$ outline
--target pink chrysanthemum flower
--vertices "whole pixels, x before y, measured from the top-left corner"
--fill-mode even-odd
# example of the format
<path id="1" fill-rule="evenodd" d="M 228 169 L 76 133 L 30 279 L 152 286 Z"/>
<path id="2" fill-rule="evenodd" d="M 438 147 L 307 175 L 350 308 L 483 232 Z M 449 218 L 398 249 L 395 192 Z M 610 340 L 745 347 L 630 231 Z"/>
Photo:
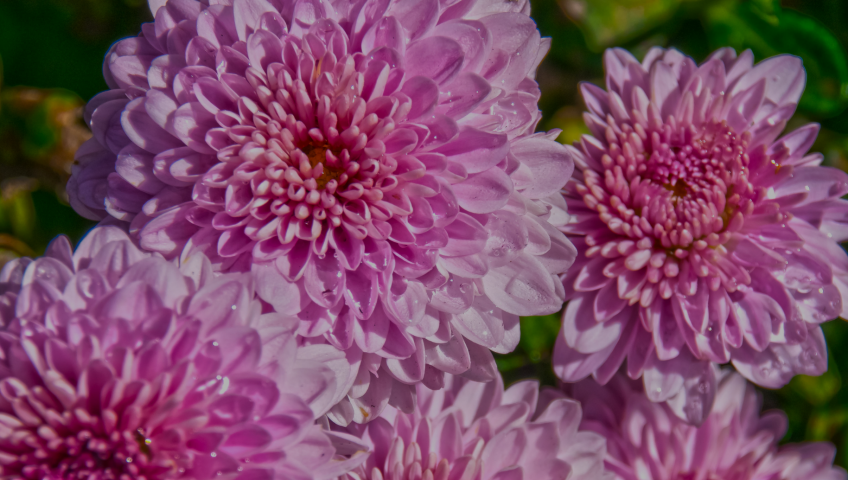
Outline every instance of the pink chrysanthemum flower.
<path id="1" fill-rule="evenodd" d="M 620 480 L 845 480 L 848 476 L 843 469 L 832 465 L 837 450 L 829 442 L 776 445 L 786 432 L 786 418 L 782 411 L 769 411 L 760 416 L 761 398 L 752 385 L 730 370 L 718 372 L 718 390 L 713 408 L 702 425 L 692 426 L 679 419 L 666 404 L 653 403 L 646 398 L 642 386 L 622 374 L 616 375 L 605 388 L 589 380 L 566 387 L 584 407 L 581 428 L 598 433 L 607 439 L 606 468 Z"/>
<path id="2" fill-rule="evenodd" d="M 93 230 L 73 254 L 65 236 L 53 241 L 44 258 L 13 260 L 0 272 L 0 477 L 31 479 L 198 479 L 332 478 L 347 470 L 345 462 L 336 462 L 332 443 L 312 419 L 328 406 L 325 390 L 333 388 L 333 372 L 324 365 L 296 360 L 295 324 L 283 322 L 277 313 L 262 314 L 248 273 L 213 276 L 209 262 L 199 254 L 179 268 L 157 255 L 142 253 L 118 227 L 106 226 Z"/>
<path id="3" fill-rule="evenodd" d="M 556 275 L 565 271 L 577 253 L 557 227 L 567 220 L 560 192 L 574 166 L 566 150 L 548 135 L 532 134 L 540 116 L 534 70 L 549 47 L 530 18 L 527 0 L 222 0 L 210 3 L 191 0 L 150 0 L 157 21 L 143 26 L 141 36 L 118 42 L 106 58 L 105 77 L 112 89 L 93 98 L 86 111 L 95 138 L 81 149 L 68 190 L 77 212 L 92 218 L 111 216 L 127 222 L 143 248 L 171 257 L 203 251 L 219 271 L 257 271 L 259 295 L 279 310 L 300 318 L 299 335 L 346 351 L 351 367 L 347 386 L 379 383 L 364 401 L 361 387 L 340 407 L 335 418 L 343 423 L 372 416 L 395 389 L 424 380 L 437 388 L 445 371 L 490 380 L 495 370 L 490 350 L 504 353 L 516 347 L 519 315 L 551 313 L 560 309 L 565 294 Z"/>
<path id="4" fill-rule="evenodd" d="M 418 385 L 416 407 L 409 414 L 389 407 L 376 419 L 366 425 L 351 425 L 347 430 L 360 438 L 370 453 L 367 461 L 340 479 L 345 480 L 566 480 L 604 480 L 613 477 L 604 469 L 605 439 L 590 431 L 577 431 L 581 418 L 581 405 L 553 389 L 540 391 L 536 381 L 519 382 L 505 391 L 500 376 L 486 384 L 447 375 L 445 389 L 434 392 Z M 348 448 L 353 451 L 357 450 L 357 444 L 351 443 Z"/>
<path id="5" fill-rule="evenodd" d="M 848 238 L 845 222 L 848 206 L 840 197 L 848 191 L 848 175 L 836 169 L 821 167 L 821 154 L 806 155 L 818 132 L 818 125 L 807 125 L 777 140 L 801 97 L 806 77 L 799 58 L 779 55 L 754 66 L 750 50 L 737 57 L 733 49 L 718 50 L 700 67 L 676 50 L 652 49 L 641 64 L 621 49 L 606 52 L 607 91 L 585 83 L 581 88 L 589 111 L 584 116 L 593 136 L 585 136 L 572 151 L 579 171 L 564 189 L 571 220 L 563 231 L 572 236 L 581 254 L 563 282 L 569 299 L 554 357 L 556 371 L 565 381 L 577 381 L 592 373 L 601 384 L 609 380 L 627 356 L 627 371 L 631 378 L 643 377 L 648 397 L 654 402 L 677 398 L 678 414 L 697 424 L 709 412 L 715 392 L 715 364 L 731 363 L 749 380 L 769 388 L 781 387 L 795 374 L 819 375 L 827 368 L 825 345 L 819 324 L 839 316 L 848 305 L 848 257 L 837 243 Z"/>

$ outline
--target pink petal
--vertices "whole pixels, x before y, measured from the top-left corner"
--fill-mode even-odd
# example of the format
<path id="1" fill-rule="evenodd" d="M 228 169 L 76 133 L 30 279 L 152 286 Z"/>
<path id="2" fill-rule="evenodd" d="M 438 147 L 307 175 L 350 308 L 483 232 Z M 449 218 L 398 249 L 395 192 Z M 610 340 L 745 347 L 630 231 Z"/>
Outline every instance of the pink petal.
<path id="1" fill-rule="evenodd" d="M 235 24 L 235 28 L 239 40 L 247 42 L 250 34 L 257 30 L 259 26 L 259 21 L 264 13 L 279 13 L 268 0 L 233 0 L 233 11 Z"/>
<path id="2" fill-rule="evenodd" d="M 354 338 L 357 344 L 362 351 L 371 353 L 379 351 L 385 344 L 390 322 L 389 318 L 384 311 L 382 305 L 378 304 L 375 309 L 372 315 L 366 319 L 357 321 L 354 326 Z"/>
<path id="3" fill-rule="evenodd" d="M 442 94 L 436 112 L 453 118 L 462 118 L 473 110 L 488 96 L 491 91 L 491 85 L 487 80 L 474 73 L 466 71 L 461 73 L 452 81 L 444 86 L 444 90 L 450 93 L 446 95 Z"/>
<path id="4" fill-rule="evenodd" d="M 466 210 L 473 213 L 490 213 L 504 206 L 513 190 L 512 182 L 504 172 L 496 167 L 481 173 L 472 175 L 466 180 L 453 186 L 459 205 Z"/>
<path id="5" fill-rule="evenodd" d="M 147 113 L 144 107 L 145 98 L 137 98 L 128 104 L 124 110 L 121 119 L 121 124 L 128 137 L 138 146 L 154 154 L 167 150 L 184 146 L 181 142 L 157 125 L 150 117 Z"/>
<path id="6" fill-rule="evenodd" d="M 409 39 L 414 41 L 423 34 L 434 27 L 438 18 L 440 11 L 440 6 L 438 0 L 401 0 L 391 5 L 386 14 L 398 18 L 406 31 Z"/>
<path id="7" fill-rule="evenodd" d="M 631 316 L 631 309 L 624 310 L 610 320 L 603 322 L 597 322 L 593 314 L 593 300 L 591 296 L 580 296 L 570 301 L 563 315 L 562 333 L 568 346 L 584 354 L 591 354 L 605 349 L 618 342 L 626 322 Z"/>
<path id="8" fill-rule="evenodd" d="M 471 359 L 466 344 L 461 335 L 453 335 L 447 343 L 441 344 L 436 344 L 426 341 L 424 343 L 425 347 L 426 363 L 442 371 L 456 375 L 460 374 L 468 370 L 471 365 Z"/>
<path id="9" fill-rule="evenodd" d="M 461 45 L 447 37 L 435 36 L 425 38 L 411 44 L 407 49 L 406 56 L 407 74 L 410 78 L 419 75 L 425 76 L 440 84 L 452 80 L 459 71 L 462 65 L 464 56 Z"/>
<path id="10" fill-rule="evenodd" d="M 566 340 L 563 335 L 558 335 L 554 348 L 553 358 L 552 361 L 554 370 L 558 377 L 567 382 L 577 382 L 587 377 L 607 360 L 615 348 L 615 344 L 610 345 L 607 349 L 591 354 L 582 354 L 567 346 Z"/>
<path id="11" fill-rule="evenodd" d="M 452 160 L 457 161 L 471 174 L 487 171 L 502 161 L 510 149 L 510 145 L 507 136 L 489 133 L 466 127 L 460 131 L 459 136 L 447 145 L 440 147 L 437 151 Z"/>
<path id="12" fill-rule="evenodd" d="M 571 176 L 574 168 L 574 163 L 564 146 L 551 141 L 540 135 L 534 135 L 517 141 L 511 146 L 511 152 L 521 163 L 520 171 L 513 174 L 515 188 L 528 198 L 534 199 L 546 197 L 560 190 Z M 528 175 L 519 175 L 526 167 Z"/>
<path id="13" fill-rule="evenodd" d="M 200 103 L 189 103 L 178 108 L 174 115 L 174 130 L 176 135 L 188 146 L 200 153 L 210 154 L 214 154 L 216 151 L 209 147 L 205 142 L 206 134 L 209 130 L 218 126 L 213 115 L 206 110 Z"/>
<path id="14" fill-rule="evenodd" d="M 185 220 L 185 215 L 194 205 L 187 203 L 170 209 L 158 216 L 144 227 L 139 234 L 139 241 L 142 248 L 161 253 L 169 257 L 178 254 L 189 238 L 197 232 L 198 228 Z"/>
<path id="15" fill-rule="evenodd" d="M 327 308 L 335 306 L 342 298 L 344 294 L 346 277 L 345 272 L 338 259 L 330 255 L 328 255 L 323 258 L 317 256 L 312 258 L 307 264 L 304 279 L 305 290 L 316 303 Z"/>
<path id="16" fill-rule="evenodd" d="M 416 347 L 415 353 L 405 359 L 386 359 L 385 366 L 394 377 L 398 380 L 409 385 L 412 385 L 419 382 L 423 379 L 425 367 L 425 351 L 423 341 L 420 337 L 415 339 Z"/>
<path id="17" fill-rule="evenodd" d="M 562 306 L 563 298 L 559 295 L 553 278 L 535 258 L 526 254 L 520 254 L 505 265 L 489 271 L 483 278 L 482 282 L 487 295 L 495 304 L 499 308 L 507 312 L 517 315 L 544 315 L 558 311 Z"/>
<path id="18" fill-rule="evenodd" d="M 802 66 L 801 58 L 789 55 L 780 55 L 762 61 L 740 78 L 731 91 L 731 96 L 747 89 L 752 85 L 762 80 L 766 80 L 766 98 L 777 105 L 792 104 L 797 104 L 803 91 L 806 80 L 806 73 Z"/>

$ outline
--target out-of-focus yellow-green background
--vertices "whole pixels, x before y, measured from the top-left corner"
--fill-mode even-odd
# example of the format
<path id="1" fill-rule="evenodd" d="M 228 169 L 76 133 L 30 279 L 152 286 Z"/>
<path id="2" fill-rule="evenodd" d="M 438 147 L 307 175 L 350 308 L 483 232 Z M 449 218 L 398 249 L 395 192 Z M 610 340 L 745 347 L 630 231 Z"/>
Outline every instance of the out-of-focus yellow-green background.
<path id="1" fill-rule="evenodd" d="M 578 82 L 587 81 L 603 85 L 603 49 L 621 45 L 639 58 L 652 46 L 675 47 L 700 62 L 714 49 L 730 45 L 739 51 L 750 48 L 760 60 L 783 52 L 801 56 L 808 73 L 807 88 L 790 129 L 813 121 L 823 126 L 814 150 L 825 154 L 825 164 L 848 170 L 848 60 L 848 0 L 534 0 L 533 14 L 543 35 L 553 37 L 552 48 L 537 76 L 543 93 L 540 107 L 544 111 L 543 129 L 562 128 L 561 141 L 572 142 L 586 131 L 582 124 Z M 151 19 L 146 0 L 30 0 L 0 2 L 0 264 L 18 255 L 39 255 L 52 237 L 64 233 L 76 240 L 94 224 L 78 217 L 68 205 L 64 190 L 76 148 L 91 135 L 81 118 L 85 101 L 107 87 L 102 79 L 102 58 L 112 42 L 139 32 L 141 23 Z M 765 408 L 783 408 L 791 422 L 785 441 L 832 440 L 838 447 L 837 465 L 848 466 L 848 382 L 843 386 L 843 374 L 848 380 L 848 323 L 839 319 L 824 326 L 830 350 L 830 370 L 820 378 L 798 377 L 780 391 L 763 391 Z M 534 376 L 551 385 L 555 382 L 550 366 L 551 349 L 559 329 L 559 315 L 522 319 L 522 339 L 516 352 L 498 357 L 499 367 L 508 381 Z"/>

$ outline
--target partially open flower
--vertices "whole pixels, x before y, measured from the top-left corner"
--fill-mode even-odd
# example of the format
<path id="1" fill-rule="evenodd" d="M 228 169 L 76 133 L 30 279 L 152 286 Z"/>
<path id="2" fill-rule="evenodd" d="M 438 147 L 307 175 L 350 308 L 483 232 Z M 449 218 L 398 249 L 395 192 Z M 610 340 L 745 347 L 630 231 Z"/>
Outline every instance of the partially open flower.
<path id="1" fill-rule="evenodd" d="M 310 343 L 327 343 L 346 353 L 350 366 L 334 419 L 340 422 L 363 421 L 378 411 L 390 396 L 411 395 L 410 385 L 423 381 L 437 388 L 444 372 L 493 379 L 494 363 L 490 351 L 509 352 L 518 342 L 518 316 L 552 313 L 561 308 L 564 294 L 559 280 L 577 253 L 557 227 L 567 221 L 560 192 L 574 166 L 566 150 L 549 135 L 533 133 L 540 116 L 535 69 L 548 48 L 529 16 L 529 4 L 523 0 L 366 0 L 239 0 L 202 3 L 192 0 L 150 1 L 157 21 L 144 25 L 140 36 L 118 42 L 107 56 L 104 76 L 112 89 L 93 98 L 86 113 L 96 138 L 81 149 L 69 190 L 76 211 L 94 218 L 110 216 L 126 222 L 143 247 L 171 258 L 203 251 L 219 271 L 256 271 L 258 294 L 281 312 L 299 317 L 299 333 Z"/>
<path id="2" fill-rule="evenodd" d="M 774 57 L 754 66 L 750 50 L 738 56 L 730 49 L 719 50 L 700 66 L 675 50 L 652 49 L 641 64 L 620 48 L 606 52 L 607 90 L 584 84 L 581 90 L 589 110 L 584 119 L 592 132 L 571 149 L 579 170 L 564 193 L 573 220 L 564 228 L 582 252 L 564 281 L 569 301 L 554 359 L 556 371 L 565 381 L 577 381 L 592 373 L 599 382 L 606 383 L 627 357 L 627 373 L 633 378 L 643 377 L 647 394 L 652 401 L 674 400 L 678 414 L 696 424 L 710 412 L 716 384 L 714 364 L 732 363 L 747 379 L 769 388 L 781 387 L 797 374 L 820 375 L 827 367 L 827 355 L 819 323 L 837 318 L 848 306 L 848 257 L 837 243 L 848 239 L 848 202 L 840 198 L 848 191 L 848 174 L 821 166 L 822 155 L 807 154 L 820 127 L 811 124 L 779 138 L 803 91 L 806 77 L 799 58 L 785 55 Z"/>
<path id="3" fill-rule="evenodd" d="M 519 382 L 505 391 L 501 378 L 485 384 L 447 375 L 445 389 L 435 392 L 419 386 L 417 392 L 417 406 L 409 415 L 390 407 L 378 418 L 366 425 L 352 425 L 346 429 L 360 438 L 371 452 L 364 464 L 341 478 L 347 480 L 536 480 L 604 480 L 612 477 L 604 468 L 603 461 L 606 451 L 604 438 L 590 431 L 577 431 L 581 418 L 581 405 L 552 389 L 540 390 L 536 381 Z"/>
<path id="4" fill-rule="evenodd" d="M 293 479 L 332 478 L 348 469 L 347 463 L 334 460 L 334 447 L 313 419 L 328 407 L 326 390 L 333 390 L 334 375 L 326 366 L 296 359 L 295 327 L 275 313 L 262 314 L 248 274 L 213 275 L 208 260 L 198 254 L 178 269 L 160 256 L 142 253 L 117 226 L 96 227 L 73 253 L 65 236 L 53 241 L 44 258 L 12 260 L 0 273 L 0 477 L 32 479 L 239 479 L 282 478 Z"/>
<path id="5" fill-rule="evenodd" d="M 729 369 L 718 374 L 718 392 L 712 409 L 701 426 L 692 426 L 679 419 L 666 404 L 653 403 L 646 398 L 642 386 L 623 375 L 616 375 L 605 388 L 589 380 L 572 385 L 567 388 L 585 408 L 581 428 L 598 433 L 607 439 L 606 468 L 621 480 L 690 480 L 845 480 L 848 476 L 842 468 L 832 466 L 837 449 L 831 444 L 825 442 L 777 445 L 786 432 L 787 424 L 786 416 L 780 411 L 767 412 L 760 416 L 761 399 L 755 388 Z"/>

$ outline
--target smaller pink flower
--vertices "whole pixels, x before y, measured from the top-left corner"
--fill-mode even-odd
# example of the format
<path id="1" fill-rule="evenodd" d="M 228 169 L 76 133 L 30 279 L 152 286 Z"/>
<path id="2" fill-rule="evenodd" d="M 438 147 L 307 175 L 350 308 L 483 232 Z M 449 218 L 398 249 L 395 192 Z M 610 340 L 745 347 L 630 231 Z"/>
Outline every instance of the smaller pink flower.
<path id="1" fill-rule="evenodd" d="M 249 274 L 213 275 L 208 259 L 197 254 L 179 269 L 157 254 L 141 253 L 120 228 L 101 225 L 86 237 L 74 253 L 66 237 L 56 238 L 43 258 L 14 260 L 0 272 L 0 478 L 72 480 L 212 478 L 233 480 L 334 478 L 358 460 L 338 462 L 330 439 L 313 421 L 328 406 L 325 392 L 334 388 L 332 374 L 327 366 L 296 359 L 295 324 L 282 322 L 278 314 L 263 314 Z"/>
<path id="2" fill-rule="evenodd" d="M 740 375 L 729 370 L 718 373 L 718 391 L 711 412 L 700 427 L 689 425 L 677 417 L 667 404 L 653 403 L 646 397 L 640 382 L 635 382 L 620 374 L 614 377 L 605 388 L 592 381 L 583 381 L 566 388 L 585 407 L 581 428 L 598 433 L 607 439 L 606 467 L 620 480 L 648 479 L 653 480 L 842 480 L 848 477 L 843 469 L 833 466 L 835 447 L 829 443 L 806 443 L 777 446 L 786 431 L 786 416 L 780 411 L 771 411 L 759 416 L 762 401 L 755 389 Z"/>
<path id="3" fill-rule="evenodd" d="M 626 360 L 630 378 L 642 377 L 649 400 L 684 402 L 678 412 L 692 424 L 700 423 L 710 410 L 715 392 L 715 365 L 730 363 L 745 377 L 760 386 L 779 389 L 796 374 L 819 375 L 827 369 L 826 345 L 819 324 L 848 313 L 848 256 L 838 244 L 848 238 L 844 220 L 848 214 L 848 173 L 821 166 L 822 154 L 808 153 L 818 133 L 819 125 L 808 125 L 781 136 L 804 90 L 806 75 L 799 57 L 779 55 L 756 64 L 750 50 L 737 55 L 731 48 L 718 50 L 700 65 L 676 50 L 652 49 L 641 63 L 621 48 L 605 52 L 606 90 L 585 83 L 581 88 L 588 110 L 583 116 L 591 133 L 570 149 L 578 167 L 563 193 L 572 220 L 562 228 L 581 253 L 563 280 L 568 302 L 552 362 L 563 381 L 576 382 L 590 375 L 605 384 Z"/>
<path id="4" fill-rule="evenodd" d="M 606 452 L 604 438 L 592 432 L 577 430 L 581 417 L 581 405 L 553 389 L 539 390 L 538 381 L 526 381 L 517 383 L 505 391 L 501 376 L 487 384 L 447 375 L 444 389 L 434 392 L 419 384 L 412 413 L 406 414 L 393 407 L 387 407 L 379 417 L 364 425 L 352 424 L 345 430 L 361 440 L 371 453 L 366 462 L 341 479 L 347 480 L 546 480 L 550 479 L 589 480 L 603 480 L 612 477 L 603 469 L 603 458 Z"/>

